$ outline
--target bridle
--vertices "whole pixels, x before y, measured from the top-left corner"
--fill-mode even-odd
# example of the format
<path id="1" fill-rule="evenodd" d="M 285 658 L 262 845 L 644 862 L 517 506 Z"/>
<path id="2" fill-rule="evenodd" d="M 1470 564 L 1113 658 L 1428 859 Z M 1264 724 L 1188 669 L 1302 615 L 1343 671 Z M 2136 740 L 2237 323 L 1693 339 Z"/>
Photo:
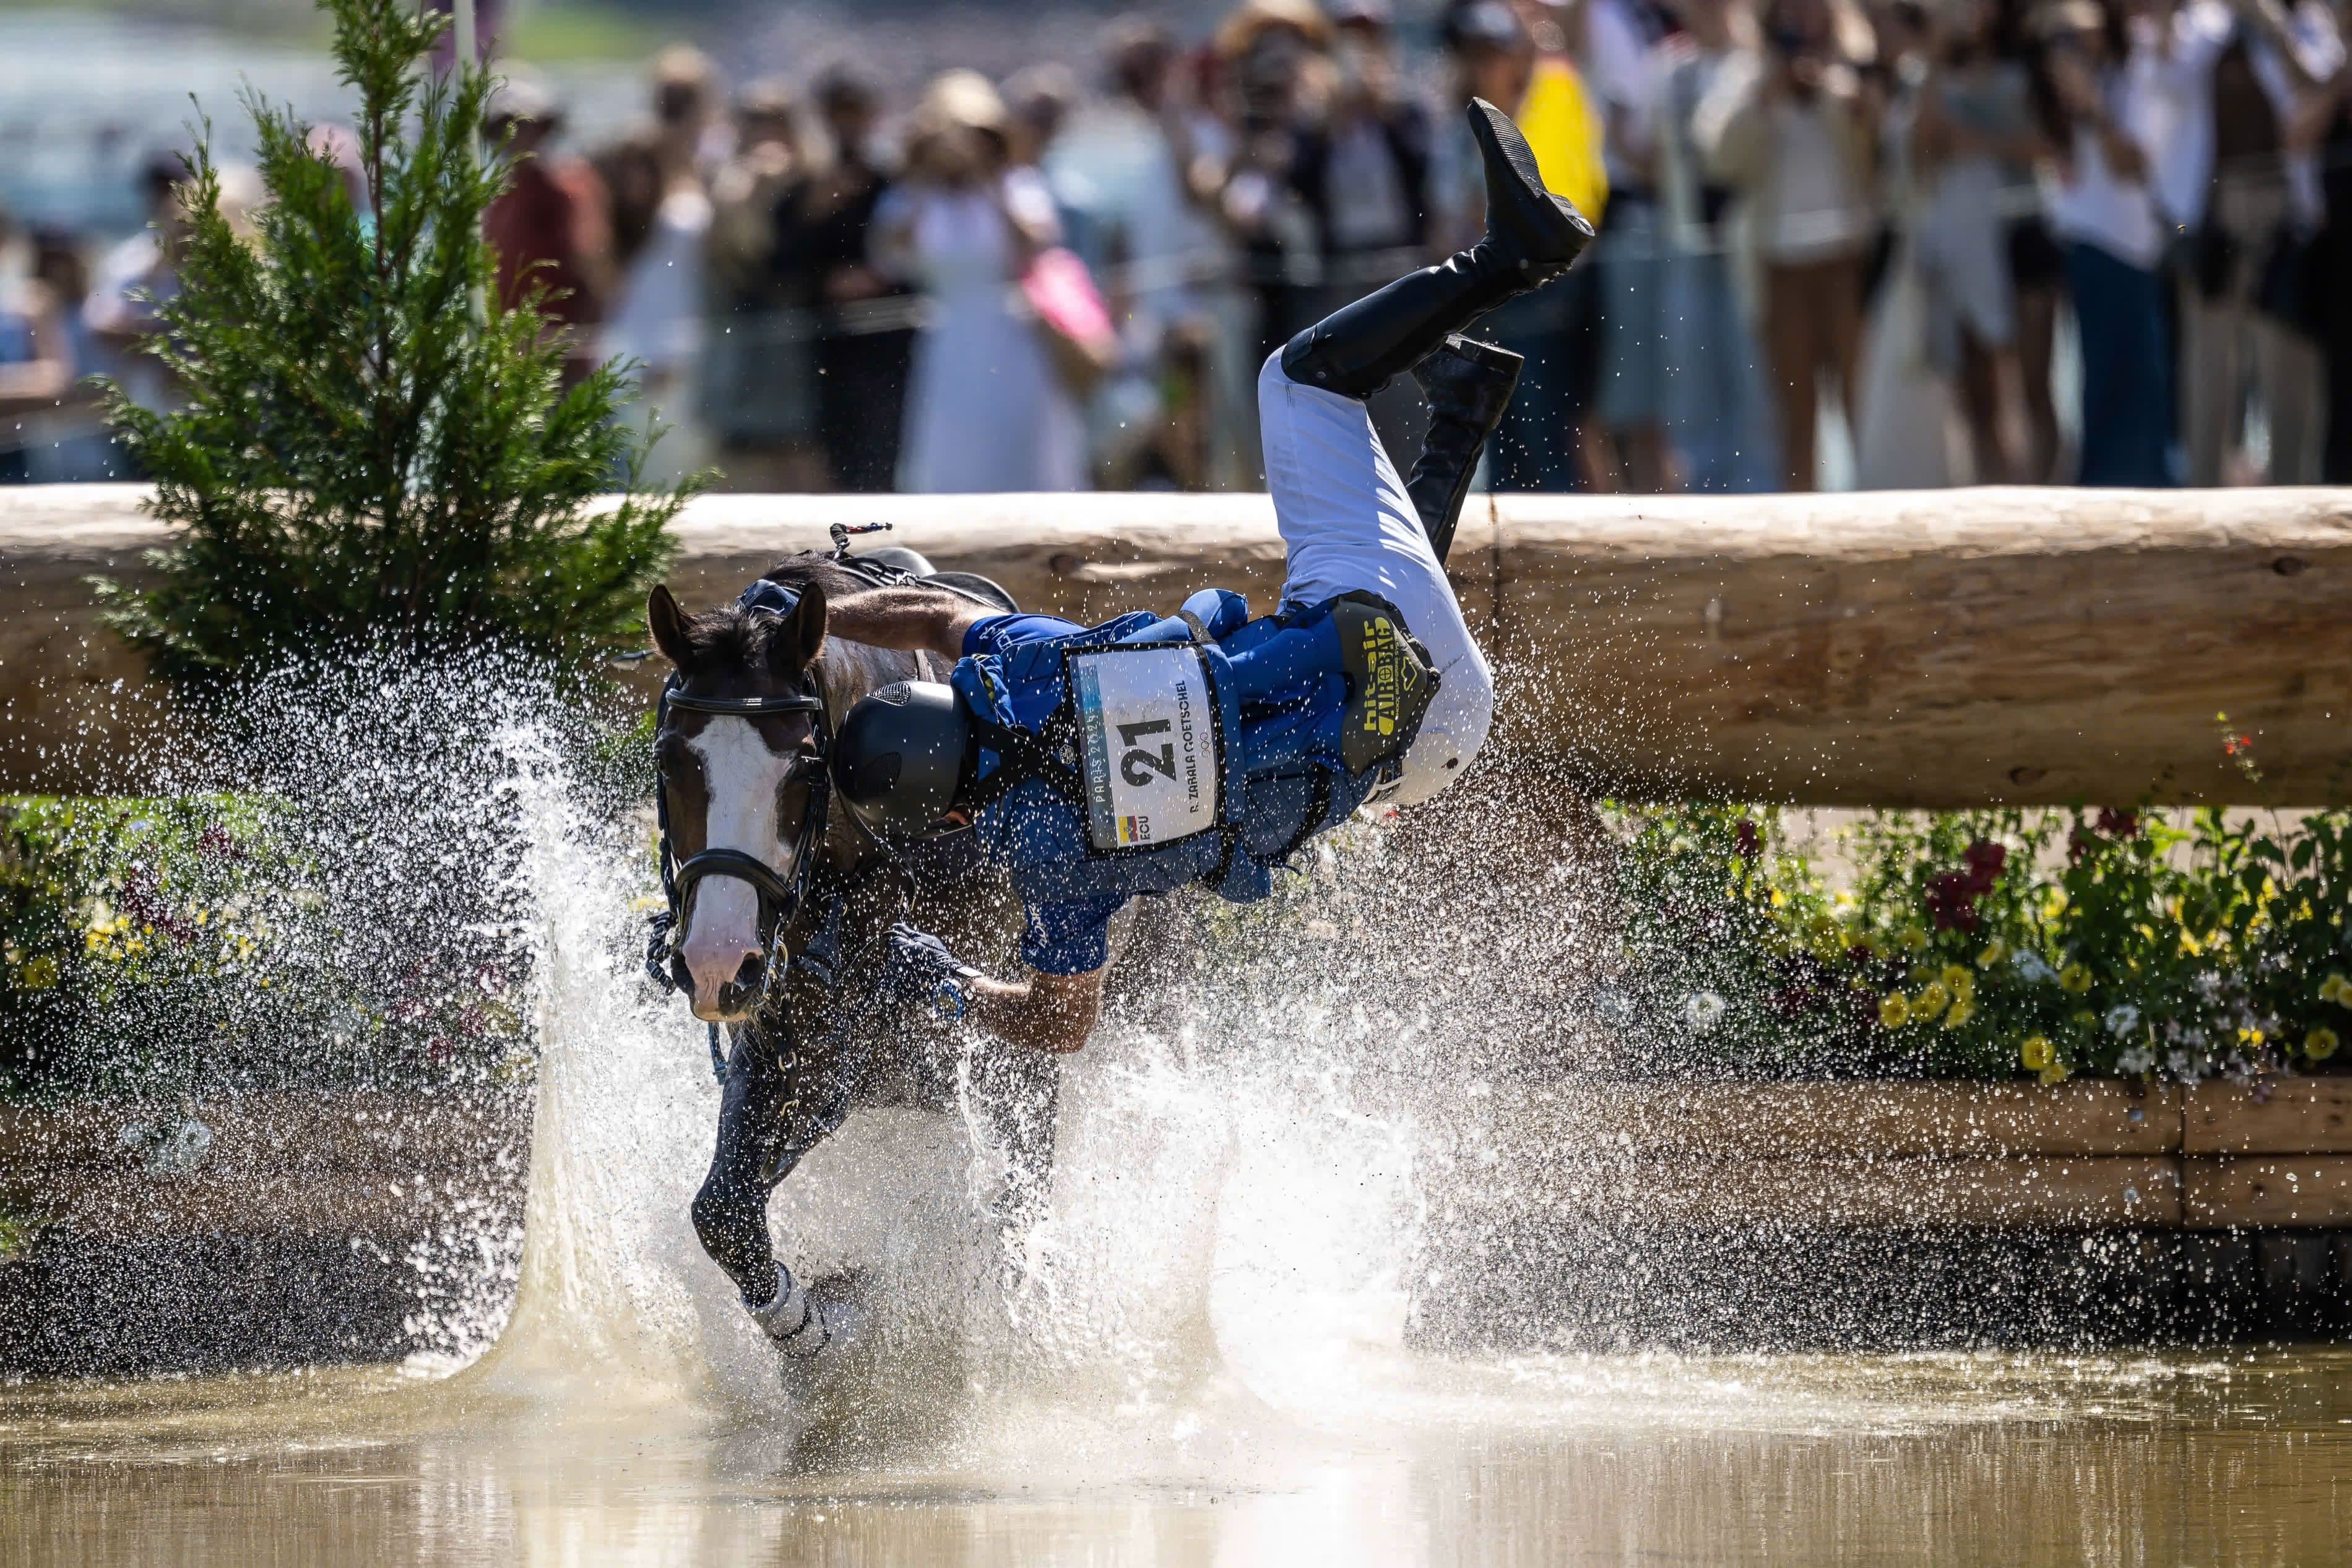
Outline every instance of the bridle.
<path id="1" fill-rule="evenodd" d="M 646 967 L 650 978 L 666 988 L 692 989 L 681 949 L 693 891 L 709 876 L 730 876 L 751 884 L 758 899 L 757 936 L 772 977 L 775 943 L 805 904 L 820 843 L 830 824 L 832 727 L 812 675 L 805 690 L 768 697 L 709 697 L 686 693 L 674 674 L 665 685 L 657 705 L 656 735 L 664 731 L 670 710 L 748 718 L 794 714 L 809 715 L 816 747 L 795 760 L 794 772 L 809 780 L 791 873 L 782 873 L 754 855 L 735 849 L 711 848 L 679 861 L 674 850 L 667 810 L 667 789 L 657 783 L 656 789 L 659 862 L 666 907 L 652 917 Z M 724 1066 L 712 1025 L 714 1062 Z"/>
<path id="2" fill-rule="evenodd" d="M 751 884 L 758 898 L 757 936 L 767 963 L 763 985 L 773 985 L 782 968 L 775 951 L 782 936 L 808 905 L 820 845 L 831 828 L 833 729 L 814 674 L 803 671 L 802 690 L 770 697 L 709 697 L 688 694 L 675 673 L 665 683 L 657 703 L 655 735 L 664 733 L 670 710 L 748 718 L 794 714 L 809 715 L 815 745 L 795 759 L 793 777 L 807 777 L 808 790 L 791 872 L 780 873 L 756 856 L 735 849 L 707 849 L 680 862 L 673 850 L 667 789 L 656 781 L 657 854 L 666 905 L 651 916 L 645 967 L 648 977 L 665 989 L 692 991 L 681 948 L 692 895 L 702 881 L 713 876 L 732 877 Z M 890 524 L 847 525 L 833 524 L 833 562 L 876 587 L 910 580 L 907 574 L 883 563 L 862 560 L 848 554 L 849 536 L 887 529 Z M 866 841 L 891 862 L 902 904 L 912 894 L 913 876 L 903 857 L 851 812 L 848 817 Z M 723 1083 L 728 1070 L 718 1023 L 708 1026 L 714 1073 Z"/>

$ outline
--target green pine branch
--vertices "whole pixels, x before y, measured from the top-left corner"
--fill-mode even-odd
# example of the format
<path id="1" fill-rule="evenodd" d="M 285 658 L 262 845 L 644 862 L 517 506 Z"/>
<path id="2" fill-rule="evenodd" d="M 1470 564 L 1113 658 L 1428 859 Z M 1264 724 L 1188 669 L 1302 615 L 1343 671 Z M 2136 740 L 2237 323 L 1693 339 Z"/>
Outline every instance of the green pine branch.
<path id="1" fill-rule="evenodd" d="M 662 491 L 642 486 L 646 445 L 614 421 L 626 384 L 617 362 L 562 388 L 563 341 L 542 320 L 543 290 L 511 310 L 500 305 L 481 218 L 506 183 L 505 160 L 479 151 L 490 79 L 470 66 L 439 78 L 425 61 L 446 18 L 423 14 L 414 0 L 322 0 L 333 19 L 340 76 L 359 96 L 358 134 L 372 215 L 354 207 L 340 172 L 308 149 L 309 125 L 249 92 L 267 201 L 249 241 L 231 232 L 207 145 L 195 154 L 178 285 L 146 347 L 175 377 L 184 406 L 168 414 L 140 408 L 115 384 L 102 388 L 110 422 L 156 486 L 152 511 L 182 531 L 173 547 L 152 554 L 152 586 L 98 580 L 110 622 L 174 683 L 212 686 L 246 669 L 372 647 L 424 656 L 488 643 L 580 665 L 635 632 L 645 591 L 674 553 L 667 527 L 699 480 Z M 618 501 L 594 505 L 620 476 Z"/>

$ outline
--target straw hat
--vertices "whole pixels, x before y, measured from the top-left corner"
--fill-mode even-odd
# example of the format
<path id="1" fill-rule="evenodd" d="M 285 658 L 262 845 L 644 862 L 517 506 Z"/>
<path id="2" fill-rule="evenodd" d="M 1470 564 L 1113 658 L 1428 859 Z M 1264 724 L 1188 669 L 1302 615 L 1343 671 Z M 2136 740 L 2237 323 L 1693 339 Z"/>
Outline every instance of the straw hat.
<path id="1" fill-rule="evenodd" d="M 957 68 L 943 73 L 930 82 L 914 112 L 913 122 L 924 131 L 965 130 L 989 132 L 1001 136 L 1006 131 L 1009 117 L 1001 95 L 983 75 L 970 69 Z"/>
<path id="2" fill-rule="evenodd" d="M 1220 25 L 1214 38 L 1216 52 L 1227 60 L 1241 58 L 1265 35 L 1278 31 L 1290 31 L 1310 45 L 1320 47 L 1328 42 L 1331 29 L 1328 19 L 1313 0 L 1245 0 Z"/>

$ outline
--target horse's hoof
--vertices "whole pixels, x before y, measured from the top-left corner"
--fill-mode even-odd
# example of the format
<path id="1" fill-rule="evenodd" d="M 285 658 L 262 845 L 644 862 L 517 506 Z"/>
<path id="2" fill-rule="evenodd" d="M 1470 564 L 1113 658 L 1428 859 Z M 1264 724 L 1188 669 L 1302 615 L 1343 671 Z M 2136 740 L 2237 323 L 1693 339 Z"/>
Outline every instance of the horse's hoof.
<path id="1" fill-rule="evenodd" d="M 776 1343 L 786 1357 L 794 1361 L 835 1363 L 861 1335 L 866 1316 L 862 1299 L 866 1271 L 856 1269 L 814 1281 L 807 1287 L 810 1322 L 803 1332 Z"/>

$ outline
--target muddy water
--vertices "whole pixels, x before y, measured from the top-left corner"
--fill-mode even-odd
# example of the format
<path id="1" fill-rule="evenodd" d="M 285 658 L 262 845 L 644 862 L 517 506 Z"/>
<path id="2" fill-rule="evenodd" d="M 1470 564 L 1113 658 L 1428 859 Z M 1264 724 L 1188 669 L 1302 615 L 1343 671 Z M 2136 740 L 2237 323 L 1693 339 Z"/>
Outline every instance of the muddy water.
<path id="1" fill-rule="evenodd" d="M 945 1432 L 915 1416 L 836 1407 L 804 1422 L 632 1404 L 519 1399 L 464 1376 L 432 1385 L 394 1369 L 109 1387 L 17 1387 L 0 1394 L 0 1562 L 29 1567 L 173 1563 L 644 1564 L 696 1563 L 1085 1564 L 1727 1563 L 2335 1563 L 2352 1541 L 2352 1354 L 2304 1352 L 2216 1359 L 1990 1357 L 1426 1361 L 1388 1368 L 1383 1416 L 1330 1424 L 1287 1417 L 1219 1379 L 1173 1400 L 1118 1410 L 972 1406 Z"/>
<path id="2" fill-rule="evenodd" d="M 541 1051 L 524 1232 L 446 1235 L 415 1362 L 401 1367 L 122 1385 L 0 1385 L 0 1568 L 167 1563 L 677 1563 L 1299 1564 L 1824 1562 L 2325 1563 L 2352 1537 L 2352 1353 L 2241 1356 L 1580 1357 L 1444 1355 L 1444 1327 L 1411 1329 L 1415 1295 L 1479 1260 L 1452 1253 L 1427 1197 L 1441 1182 L 1500 1182 L 1517 1163 L 1467 1135 L 1411 999 L 1384 1006 L 1372 981 L 1203 986 L 1182 1029 L 1107 1029 L 1065 1075 L 1049 1214 L 1011 1238 L 986 1219 L 1001 1166 L 967 1115 L 861 1113 L 791 1176 L 770 1213 L 780 1252 L 805 1276 L 857 1268 L 874 1309 L 860 1342 L 820 1375 L 785 1378 L 685 1219 L 709 1154 L 716 1097 L 698 1031 L 634 978 L 644 865 L 572 821 L 559 771 L 530 758 L 511 785 L 524 828 Z"/>

